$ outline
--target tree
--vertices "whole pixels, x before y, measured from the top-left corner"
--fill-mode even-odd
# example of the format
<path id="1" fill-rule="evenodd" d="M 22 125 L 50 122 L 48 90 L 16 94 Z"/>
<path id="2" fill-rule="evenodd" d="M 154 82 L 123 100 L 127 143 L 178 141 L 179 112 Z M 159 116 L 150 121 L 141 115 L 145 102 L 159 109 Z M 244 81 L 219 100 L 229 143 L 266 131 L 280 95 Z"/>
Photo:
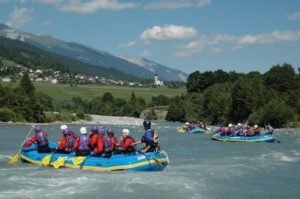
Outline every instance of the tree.
<path id="1" fill-rule="evenodd" d="M 291 89 L 294 89 L 296 85 L 296 76 L 294 68 L 293 69 L 292 65 L 286 63 L 282 65 L 276 65 L 271 68 L 264 76 L 264 84 L 267 88 L 272 89 L 274 89 L 280 92 L 284 92 Z"/>
<path id="2" fill-rule="evenodd" d="M 177 95 L 172 101 L 169 107 L 168 112 L 166 116 L 166 120 L 169 121 L 179 121 L 184 122 L 185 120 L 185 112 L 183 104 L 183 101 Z"/>
<path id="3" fill-rule="evenodd" d="M 28 72 L 27 72 L 25 73 L 24 73 L 23 77 L 22 77 L 19 85 L 21 89 L 23 89 L 26 95 L 27 94 L 29 96 L 33 96 L 35 93 L 35 88 L 29 77 Z"/>

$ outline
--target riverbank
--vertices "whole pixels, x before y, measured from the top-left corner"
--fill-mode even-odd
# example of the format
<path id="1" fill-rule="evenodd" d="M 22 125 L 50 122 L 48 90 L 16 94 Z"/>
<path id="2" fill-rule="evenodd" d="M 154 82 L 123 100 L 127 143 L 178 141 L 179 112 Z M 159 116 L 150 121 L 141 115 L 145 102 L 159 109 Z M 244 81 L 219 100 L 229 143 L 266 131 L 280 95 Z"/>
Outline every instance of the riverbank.
<path id="1" fill-rule="evenodd" d="M 91 124 L 106 125 L 110 124 L 111 125 L 134 125 L 138 126 L 143 124 L 144 119 L 140 118 L 129 117 L 125 116 L 114 116 L 96 115 L 90 115 L 92 119 L 90 121 L 84 120 L 79 120 L 71 122 L 65 122 L 57 121 L 50 123 L 43 123 L 43 125 L 52 124 Z M 0 124 L 24 124 L 31 125 L 34 123 L 15 122 L 10 122 L 0 122 Z"/>

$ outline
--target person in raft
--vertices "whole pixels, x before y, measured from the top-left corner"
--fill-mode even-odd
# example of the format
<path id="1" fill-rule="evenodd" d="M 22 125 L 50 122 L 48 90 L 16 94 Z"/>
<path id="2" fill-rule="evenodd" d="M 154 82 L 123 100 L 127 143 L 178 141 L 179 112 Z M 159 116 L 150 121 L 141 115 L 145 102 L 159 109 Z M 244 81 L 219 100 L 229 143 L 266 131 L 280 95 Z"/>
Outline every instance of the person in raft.
<path id="1" fill-rule="evenodd" d="M 111 143 L 110 139 L 107 135 L 105 129 L 106 128 L 99 128 L 98 131 L 99 136 L 98 137 L 96 147 L 93 153 L 93 156 L 102 156 L 103 152 L 104 153 L 104 157 L 109 158 L 111 157 L 112 153 Z"/>
<path id="2" fill-rule="evenodd" d="M 87 135 L 87 131 L 86 127 L 81 127 L 80 130 L 80 136 L 78 136 L 74 142 L 73 146 L 73 150 L 76 152 L 76 156 L 88 156 L 90 153 L 91 152 L 89 146 L 89 136 Z"/>
<path id="3" fill-rule="evenodd" d="M 118 146 L 119 146 L 117 138 L 115 136 L 112 128 L 107 128 L 106 131 L 108 137 L 110 138 L 111 146 L 112 151 L 114 152 L 116 151 Z"/>
<path id="4" fill-rule="evenodd" d="M 141 150 L 140 151 L 141 153 L 152 152 L 158 151 L 160 148 L 158 145 L 158 143 L 159 139 L 158 134 L 156 130 L 151 129 L 151 123 L 149 120 L 145 120 L 143 123 L 143 124 L 145 131 L 145 132 L 140 141 L 133 143 L 132 146 L 134 146 L 143 143 L 145 144 L 144 148 Z"/>
<path id="5" fill-rule="evenodd" d="M 268 131 L 264 134 L 273 134 L 274 130 L 274 128 L 269 124 L 265 126 L 265 129 Z"/>
<path id="6" fill-rule="evenodd" d="M 253 128 L 253 132 L 254 136 L 259 136 L 260 134 L 260 129 L 256 123 Z"/>
<path id="7" fill-rule="evenodd" d="M 136 150 L 134 146 L 131 145 L 134 143 L 135 143 L 135 141 L 133 137 L 129 135 L 130 133 L 131 132 L 127 129 L 123 129 L 122 132 L 122 134 L 120 140 L 120 147 L 124 149 L 124 151 L 121 151 L 127 154 L 135 153 Z"/>
<path id="8" fill-rule="evenodd" d="M 68 154 L 72 152 L 73 150 L 73 144 L 75 139 L 74 137 L 74 133 L 71 132 L 66 125 L 61 125 L 62 135 L 59 142 L 58 142 L 59 144 L 57 148 L 57 153 L 63 153 Z"/>
<path id="9" fill-rule="evenodd" d="M 49 147 L 48 138 L 48 134 L 47 132 L 43 130 L 41 126 L 37 125 L 38 126 L 33 126 L 35 131 L 35 135 L 30 138 L 29 140 L 24 143 L 23 147 L 28 147 L 32 145 L 34 143 L 36 143 L 38 148 L 37 149 L 38 152 L 41 153 L 50 153 L 51 151 L 51 149 Z"/>
<path id="10" fill-rule="evenodd" d="M 91 128 L 91 132 L 89 136 L 89 146 L 92 151 L 96 148 L 97 144 L 98 136 L 99 136 L 98 129 L 96 126 L 94 126 Z M 101 128 L 103 127 L 98 127 Z"/>

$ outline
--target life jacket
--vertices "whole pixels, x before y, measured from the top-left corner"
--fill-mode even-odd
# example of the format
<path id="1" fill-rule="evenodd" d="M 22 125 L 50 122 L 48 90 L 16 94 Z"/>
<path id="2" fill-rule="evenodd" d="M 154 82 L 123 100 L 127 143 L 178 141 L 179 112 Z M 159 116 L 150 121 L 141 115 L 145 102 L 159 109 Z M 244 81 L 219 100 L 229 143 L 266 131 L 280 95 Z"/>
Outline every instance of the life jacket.
<path id="1" fill-rule="evenodd" d="M 253 130 L 254 134 L 260 134 L 260 129 L 258 128 L 254 128 Z"/>
<path id="2" fill-rule="evenodd" d="M 104 143 L 104 150 L 105 152 L 109 152 L 112 151 L 111 140 L 109 136 L 105 135 L 103 137 L 105 145 Z"/>
<path id="3" fill-rule="evenodd" d="M 79 143 L 78 150 L 81 151 L 85 150 L 89 150 L 89 145 L 88 147 L 89 139 L 88 135 L 80 135 L 79 138 Z"/>
<path id="4" fill-rule="evenodd" d="M 237 131 L 237 135 L 240 136 L 244 135 L 243 128 L 241 127 L 239 127 Z"/>
<path id="5" fill-rule="evenodd" d="M 69 135 L 67 136 L 66 137 L 66 144 L 65 151 L 67 152 L 71 152 L 72 150 L 73 143 L 74 141 L 74 137 Z"/>
<path id="6" fill-rule="evenodd" d="M 48 140 L 45 132 L 44 131 L 40 131 L 36 133 L 38 147 L 47 146 L 48 144 Z"/>
<path id="7" fill-rule="evenodd" d="M 148 129 L 145 133 L 142 139 L 142 142 L 144 142 L 151 145 L 157 145 L 159 141 L 158 131 L 157 133 L 157 131 L 152 129 Z"/>

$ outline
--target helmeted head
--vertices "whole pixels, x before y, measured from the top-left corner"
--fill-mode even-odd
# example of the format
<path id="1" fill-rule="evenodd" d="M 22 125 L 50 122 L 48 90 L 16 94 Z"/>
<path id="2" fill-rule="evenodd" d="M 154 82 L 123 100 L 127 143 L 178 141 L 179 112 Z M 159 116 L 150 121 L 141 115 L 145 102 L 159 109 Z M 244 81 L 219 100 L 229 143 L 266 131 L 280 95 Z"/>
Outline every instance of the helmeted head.
<path id="1" fill-rule="evenodd" d="M 127 129 L 123 129 L 122 131 L 122 135 L 123 137 L 127 137 L 130 133 L 131 132 Z"/>
<path id="2" fill-rule="evenodd" d="M 98 128 L 95 126 L 94 125 L 91 129 L 91 132 L 95 133 L 98 132 Z"/>
<path id="3" fill-rule="evenodd" d="M 254 128 L 258 128 L 258 124 L 257 126 L 255 123 Z"/>
<path id="4" fill-rule="evenodd" d="M 189 125 L 189 122 L 186 122 L 185 125 Z"/>
<path id="5" fill-rule="evenodd" d="M 151 122 L 148 120 L 144 120 L 143 125 L 145 130 L 147 130 L 151 128 Z"/>
<path id="6" fill-rule="evenodd" d="M 80 134 L 84 135 L 87 134 L 87 130 L 86 127 L 81 127 L 80 130 Z"/>
<path id="7" fill-rule="evenodd" d="M 240 123 L 238 123 L 237 126 L 240 127 L 243 125 Z"/>
<path id="8" fill-rule="evenodd" d="M 110 136 L 114 136 L 114 133 L 112 128 L 107 128 L 106 131 L 107 135 Z"/>
<path id="9" fill-rule="evenodd" d="M 66 128 L 62 130 L 62 134 L 65 135 L 69 135 L 69 130 L 70 129 Z"/>
<path id="10" fill-rule="evenodd" d="M 35 127 L 35 133 L 37 133 L 41 131 L 42 131 L 42 127 L 38 125 L 36 126 Z"/>
<path id="11" fill-rule="evenodd" d="M 228 127 L 231 128 L 232 126 L 231 122 L 229 125 L 228 123 Z"/>
<path id="12" fill-rule="evenodd" d="M 104 136 L 105 134 L 105 128 L 101 127 L 97 129 L 99 130 L 98 131 L 99 135 Z"/>
<path id="13" fill-rule="evenodd" d="M 62 132 L 63 130 L 68 128 L 67 125 L 63 124 L 65 125 L 61 125 L 60 128 Z"/>

